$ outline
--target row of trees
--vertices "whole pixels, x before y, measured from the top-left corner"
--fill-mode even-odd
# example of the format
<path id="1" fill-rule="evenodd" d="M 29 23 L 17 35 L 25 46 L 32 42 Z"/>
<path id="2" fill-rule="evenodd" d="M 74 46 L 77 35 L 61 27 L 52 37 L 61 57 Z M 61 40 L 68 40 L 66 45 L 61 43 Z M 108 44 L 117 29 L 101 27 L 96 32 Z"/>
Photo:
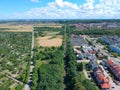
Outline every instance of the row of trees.
<path id="1" fill-rule="evenodd" d="M 82 72 L 83 72 L 83 65 L 82 63 L 78 64 L 77 65 L 76 59 L 75 52 L 74 54 L 73 48 L 70 43 L 69 37 L 72 33 L 72 32 L 68 30 L 71 30 L 68 26 L 67 24 L 67 37 L 68 35 L 67 39 L 67 43 L 66 54 L 65 60 L 66 70 L 66 77 L 65 81 L 66 85 L 66 90 L 98 90 L 98 88 L 89 80 L 84 78 L 83 76 L 84 76 Z"/>
<path id="2" fill-rule="evenodd" d="M 47 35 L 44 33 L 45 31 L 50 32 L 61 32 L 57 34 L 62 35 L 63 35 L 64 32 L 63 31 L 64 27 L 60 28 L 54 27 L 35 27 L 34 29 L 35 33 L 35 37 L 37 37 L 42 36 L 40 37 Z"/>
<path id="3" fill-rule="evenodd" d="M 118 29 L 109 29 L 103 30 L 94 29 L 90 30 L 71 30 L 72 33 L 76 34 L 80 34 L 93 35 L 116 35 L 120 36 L 120 30 Z"/>
<path id="4" fill-rule="evenodd" d="M 34 27 L 34 31 L 60 31 L 61 29 L 62 28 L 50 27 Z"/>

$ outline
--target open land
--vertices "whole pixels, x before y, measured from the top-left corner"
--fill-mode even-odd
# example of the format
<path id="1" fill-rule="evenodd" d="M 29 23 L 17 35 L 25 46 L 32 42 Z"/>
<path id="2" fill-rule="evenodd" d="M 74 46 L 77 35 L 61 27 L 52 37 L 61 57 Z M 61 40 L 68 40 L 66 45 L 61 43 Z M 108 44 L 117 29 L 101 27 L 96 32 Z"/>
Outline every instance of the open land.
<path id="1" fill-rule="evenodd" d="M 61 28 L 63 25 L 62 24 L 50 23 L 45 24 L 47 23 L 44 24 L 42 23 L 39 24 L 36 24 L 37 27 L 48 27 Z"/>
<path id="2" fill-rule="evenodd" d="M 18 25 L 5 24 L 0 24 L 0 32 L 32 32 L 32 25 L 28 25 L 24 24 L 25 25 L 16 24 Z"/>
<path id="3" fill-rule="evenodd" d="M 53 47 L 58 47 L 62 45 L 62 36 L 53 37 L 51 36 L 45 36 L 43 37 L 39 37 L 37 38 L 37 42 L 39 46 L 50 47 L 55 46 Z"/>

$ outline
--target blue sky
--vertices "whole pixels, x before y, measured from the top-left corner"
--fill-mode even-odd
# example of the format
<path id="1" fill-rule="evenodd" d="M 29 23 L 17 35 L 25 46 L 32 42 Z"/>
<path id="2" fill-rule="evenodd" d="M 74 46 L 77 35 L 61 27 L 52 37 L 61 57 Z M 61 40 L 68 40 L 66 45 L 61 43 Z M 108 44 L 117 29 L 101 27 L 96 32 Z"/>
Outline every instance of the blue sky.
<path id="1" fill-rule="evenodd" d="M 120 18 L 120 7 L 119 9 L 120 4 L 120 0 L 0 0 L 0 19 L 116 19 Z"/>

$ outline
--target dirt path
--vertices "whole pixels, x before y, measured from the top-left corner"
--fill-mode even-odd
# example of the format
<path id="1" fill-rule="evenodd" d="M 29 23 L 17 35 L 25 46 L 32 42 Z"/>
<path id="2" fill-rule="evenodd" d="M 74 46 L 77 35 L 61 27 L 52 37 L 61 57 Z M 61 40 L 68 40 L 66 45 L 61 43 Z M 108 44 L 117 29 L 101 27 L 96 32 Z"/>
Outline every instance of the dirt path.
<path id="1" fill-rule="evenodd" d="M 4 74 L 6 73 L 1 72 L 0 73 L 9 78 L 20 84 L 24 84 L 24 83 L 18 80 L 11 76 Z"/>
<path id="2" fill-rule="evenodd" d="M 63 86 L 62 90 L 65 90 L 66 88 L 65 79 L 66 81 L 66 61 L 64 60 L 64 66 L 63 75 L 64 73 L 63 77 L 64 81 L 63 79 Z M 65 59 L 66 53 L 66 26 L 65 24 L 64 35 L 64 57 Z"/>
<path id="3" fill-rule="evenodd" d="M 34 29 L 32 32 L 32 38 L 31 51 L 31 60 L 30 64 L 31 62 L 30 66 L 30 70 L 29 79 L 27 84 L 25 84 L 24 89 L 25 90 L 30 90 L 31 85 L 32 87 L 33 79 L 32 81 L 33 73 L 34 65 L 33 61 L 34 49 L 33 51 L 34 47 Z"/>

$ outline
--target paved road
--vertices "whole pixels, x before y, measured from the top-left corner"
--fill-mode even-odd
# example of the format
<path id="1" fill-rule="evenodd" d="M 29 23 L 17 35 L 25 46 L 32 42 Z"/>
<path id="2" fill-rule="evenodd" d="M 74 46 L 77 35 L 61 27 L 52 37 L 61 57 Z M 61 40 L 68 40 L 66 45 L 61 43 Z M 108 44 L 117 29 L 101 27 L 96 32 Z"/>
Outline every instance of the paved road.
<path id="1" fill-rule="evenodd" d="M 65 23 L 64 35 L 64 54 L 66 54 L 66 25 Z"/>
<path id="2" fill-rule="evenodd" d="M 33 29 L 32 35 L 32 39 L 31 52 L 31 58 L 33 58 L 34 53 L 33 48 L 34 50 L 34 31 Z"/>
<path id="3" fill-rule="evenodd" d="M 88 78 L 90 81 L 90 78 L 89 78 L 86 70 L 84 66 L 83 68 L 83 72 L 87 80 Z M 83 60 L 77 60 L 77 63 L 85 62 L 89 63 L 90 60 L 85 60 L 87 59 Z"/>
<path id="4" fill-rule="evenodd" d="M 32 80 L 33 72 L 34 64 L 33 60 L 34 50 L 33 51 L 34 47 L 34 29 L 32 32 L 32 38 L 31 51 L 31 60 L 30 64 L 31 62 L 30 66 L 30 70 L 29 79 L 27 84 L 25 84 L 24 89 L 25 90 L 30 90 L 30 88 L 32 84 Z"/>
<path id="5" fill-rule="evenodd" d="M 77 60 L 77 63 L 85 62 L 89 63 L 90 60 L 85 60 L 87 59 L 83 60 Z"/>
<path id="6" fill-rule="evenodd" d="M 77 60 L 77 63 L 85 62 L 89 63 L 90 60 L 84 59 L 86 60 Z M 97 60 L 97 62 L 98 64 L 102 62 L 102 60 Z"/>
<path id="7" fill-rule="evenodd" d="M 90 81 L 90 78 L 89 78 L 86 70 L 84 66 L 83 68 L 83 72 L 87 80 L 88 78 Z"/>
<path id="8" fill-rule="evenodd" d="M 111 54 L 107 51 L 102 49 L 103 47 L 103 45 L 99 46 L 98 44 L 97 47 L 99 47 L 100 51 L 105 55 L 109 57 L 107 58 L 110 59 L 114 61 L 114 62 L 120 66 L 120 57 L 116 58 L 111 56 Z"/>

